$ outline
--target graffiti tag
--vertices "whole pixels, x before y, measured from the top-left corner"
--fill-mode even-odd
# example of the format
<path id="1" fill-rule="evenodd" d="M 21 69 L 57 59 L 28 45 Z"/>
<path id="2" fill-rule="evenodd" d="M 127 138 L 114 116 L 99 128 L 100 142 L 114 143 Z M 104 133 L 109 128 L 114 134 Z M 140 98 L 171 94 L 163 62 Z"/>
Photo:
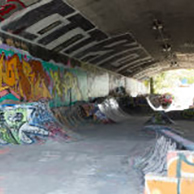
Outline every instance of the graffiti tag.
<path id="1" fill-rule="evenodd" d="M 19 0 L 7 0 L 5 5 L 0 6 L 0 20 L 2 20 L 2 21 L 7 18 L 12 14 L 17 11 L 22 9 L 26 7 L 25 6 L 24 3 Z"/>

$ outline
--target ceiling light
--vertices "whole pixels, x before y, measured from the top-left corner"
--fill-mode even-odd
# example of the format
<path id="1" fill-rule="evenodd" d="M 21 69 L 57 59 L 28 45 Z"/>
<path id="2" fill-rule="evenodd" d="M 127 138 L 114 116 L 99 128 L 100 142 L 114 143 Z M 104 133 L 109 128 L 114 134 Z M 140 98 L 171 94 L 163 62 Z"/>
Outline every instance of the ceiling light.
<path id="1" fill-rule="evenodd" d="M 155 30 L 161 30 L 163 27 L 162 23 L 156 19 L 153 21 L 153 25 L 152 29 Z"/>
<path id="2" fill-rule="evenodd" d="M 171 45 L 169 44 L 163 44 L 162 47 L 164 52 L 170 52 L 171 50 Z"/>

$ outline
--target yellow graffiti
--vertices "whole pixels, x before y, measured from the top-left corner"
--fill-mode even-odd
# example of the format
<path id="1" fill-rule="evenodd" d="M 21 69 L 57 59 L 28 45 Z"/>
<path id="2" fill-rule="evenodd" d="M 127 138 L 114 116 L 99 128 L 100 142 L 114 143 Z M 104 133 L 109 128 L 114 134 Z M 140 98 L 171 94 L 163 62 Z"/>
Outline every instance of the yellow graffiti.
<path id="1" fill-rule="evenodd" d="M 46 99 L 58 99 L 58 96 L 62 102 L 66 100 L 68 101 L 71 99 L 76 101 L 82 99 L 82 94 L 79 88 L 78 78 L 72 73 L 70 71 L 59 68 L 56 70 L 51 70 L 46 73 L 41 62 L 37 60 L 28 60 L 22 59 L 22 61 L 16 53 L 11 58 L 6 58 L 3 52 L 0 57 L 0 98 L 10 93 L 20 100 L 29 101 L 37 101 L 43 98 Z"/>
<path id="2" fill-rule="evenodd" d="M 69 90 L 70 89 L 74 87 L 76 83 L 76 80 L 75 80 L 73 75 L 69 72 L 66 72 L 64 75 L 63 87 L 65 91 L 66 94 Z"/>
<path id="3" fill-rule="evenodd" d="M 50 74 L 53 80 L 54 84 L 53 91 L 53 95 L 57 95 L 62 98 L 67 96 L 66 95 L 70 92 L 72 92 L 77 100 L 81 100 L 82 96 L 80 91 L 79 88 L 77 79 L 71 72 L 67 71 L 62 72 L 58 71 L 52 72 L 54 71 L 50 71 Z"/>
<path id="4" fill-rule="evenodd" d="M 3 76 L 3 65 L 4 59 L 4 55 L 2 55 L 0 59 L 0 87 L 2 87 L 2 83 L 3 79 L 2 80 Z"/>
<path id="5" fill-rule="evenodd" d="M 55 96 L 57 93 L 58 96 L 62 96 L 63 92 L 62 91 L 60 77 L 60 72 L 58 71 L 59 72 L 55 72 L 51 71 L 51 76 L 54 82 L 53 93 Z"/>
<path id="6" fill-rule="evenodd" d="M 30 63 L 23 60 L 21 62 L 17 54 L 14 55 L 8 60 L 5 59 L 5 55 L 4 52 L 1 56 L 0 61 L 0 91 L 2 91 L 8 89 L 14 92 L 27 101 L 35 101 L 40 99 L 40 97 L 46 98 L 50 99 L 51 97 L 50 93 L 47 88 L 46 86 L 45 79 L 45 74 L 41 65 L 41 63 L 37 65 L 38 64 L 32 61 Z M 36 69 L 38 70 L 36 73 Z"/>

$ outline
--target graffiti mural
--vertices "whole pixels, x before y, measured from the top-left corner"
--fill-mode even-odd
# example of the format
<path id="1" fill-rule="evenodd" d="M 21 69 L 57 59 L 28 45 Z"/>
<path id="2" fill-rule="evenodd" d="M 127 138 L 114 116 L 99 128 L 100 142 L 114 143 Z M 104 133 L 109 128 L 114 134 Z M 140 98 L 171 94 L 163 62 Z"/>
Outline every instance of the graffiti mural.
<path id="1" fill-rule="evenodd" d="M 0 144 L 6 144 L 10 143 L 15 144 L 31 144 L 37 142 L 41 142 L 45 141 L 48 137 L 55 138 L 59 134 L 66 139 L 70 138 L 63 129 L 57 122 L 49 110 L 47 105 L 43 103 L 37 102 L 39 103 L 35 103 L 20 105 L 0 105 Z"/>
<path id="2" fill-rule="evenodd" d="M 178 150 L 180 151 L 169 151 L 167 157 L 168 173 L 168 177 L 177 177 L 194 178 L 194 152 L 186 150 L 187 151 L 182 151 Z"/>
<path id="3" fill-rule="evenodd" d="M 61 102 L 65 102 L 65 105 L 71 105 L 72 102 L 83 100 L 87 100 L 87 97 L 83 98 L 82 93 L 80 90 L 78 82 L 79 75 L 76 76 L 72 71 L 72 70 L 63 69 L 59 69 L 56 71 L 51 70 L 50 73 L 51 78 L 53 83 L 53 85 L 51 93 L 54 98 L 58 98 L 58 101 Z M 80 85 L 83 84 L 86 79 L 87 78 L 83 76 L 83 82 L 82 84 L 80 79 Z M 85 89 L 86 91 L 87 87 L 87 82 L 84 84 L 86 84 L 84 88 L 82 88 L 83 90 Z M 80 72 L 81 74 L 81 71 Z"/>
<path id="4" fill-rule="evenodd" d="M 176 151 L 168 151 L 167 162 L 168 167 L 167 172 L 167 176 L 148 174 L 145 177 L 145 194 L 156 193 L 162 193 L 191 194 L 193 193 L 194 185 L 194 173 L 193 152 L 189 151 L 176 150 Z"/>
<path id="5" fill-rule="evenodd" d="M 128 75 L 134 70 L 141 67 L 139 66 L 155 62 L 144 48 L 134 39 L 132 35 L 128 33 L 111 37 L 99 29 L 91 22 L 83 16 L 80 12 L 69 5 L 65 1 L 59 0 L 45 0 L 30 6 L 19 17 L 17 14 L 17 19 L 12 17 L 11 19 L 6 21 L 0 26 L 1 32 L 11 35 L 14 35 L 34 45 L 40 45 L 46 49 L 65 55 L 67 54 L 82 61 L 113 70 L 124 75 Z"/>
<path id="6" fill-rule="evenodd" d="M 114 87 L 118 86 L 120 82 L 112 84 L 110 80 L 114 80 L 118 76 L 106 71 L 95 67 L 91 68 L 87 64 L 80 66 L 71 67 L 71 61 L 70 57 L 66 65 L 59 63 L 43 61 L 43 60 L 32 57 L 27 52 L 5 45 L 1 45 L 0 48 L 0 103 L 9 102 L 15 103 L 18 102 L 26 102 L 45 101 L 49 102 L 51 107 L 68 106 L 78 101 L 88 101 L 89 98 L 103 97 L 108 95 L 110 91 Z M 120 76 L 121 84 L 125 82 L 128 78 Z M 142 85 L 139 81 L 134 81 L 134 85 Z M 135 93 L 142 92 L 142 90 L 140 90 Z M 137 91 L 139 87 L 135 87 Z"/>
<path id="7" fill-rule="evenodd" d="M 9 17 L 10 16 L 15 12 L 23 9 L 26 7 L 24 3 L 19 0 L 6 0 L 6 3 L 5 4 L 0 6 L 0 20 L 2 21 Z"/>
<path id="8" fill-rule="evenodd" d="M 87 76 L 85 72 L 81 70 L 69 68 L 64 68 L 64 66 L 47 62 L 28 56 L 23 53 L 17 53 L 11 49 L 9 50 L 0 49 L 0 102 L 3 102 L 5 100 L 9 100 L 27 102 L 32 102 L 42 100 L 46 101 L 50 101 L 51 105 L 53 106 L 68 105 L 75 101 L 87 100 Z"/>
<path id="9" fill-rule="evenodd" d="M 16 54 L 6 59 L 5 55 L 6 54 L 2 53 L 0 59 L 0 88 L 1 96 L 5 95 L 8 93 L 13 95 L 16 97 L 14 93 L 19 94 L 21 99 L 28 101 L 32 100 L 36 101 L 36 100 L 40 99 L 40 94 L 41 94 L 43 98 L 51 98 L 51 96 L 46 86 L 50 83 L 49 82 L 48 78 L 42 67 L 41 63 L 39 61 L 31 60 L 28 62 L 24 60 L 25 59 L 20 60 L 18 55 Z"/>

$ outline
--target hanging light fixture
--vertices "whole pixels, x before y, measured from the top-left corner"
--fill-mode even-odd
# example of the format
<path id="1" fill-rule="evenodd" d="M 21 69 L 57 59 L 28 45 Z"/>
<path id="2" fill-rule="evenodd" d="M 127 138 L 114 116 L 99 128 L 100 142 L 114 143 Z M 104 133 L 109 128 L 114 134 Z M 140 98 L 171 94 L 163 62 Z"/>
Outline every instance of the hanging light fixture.
<path id="1" fill-rule="evenodd" d="M 155 30 L 162 30 L 163 28 L 162 22 L 156 19 L 154 19 L 152 29 Z"/>
<path id="2" fill-rule="evenodd" d="M 162 50 L 165 52 L 170 52 L 171 50 L 171 45 L 167 43 L 166 43 L 162 45 Z"/>

